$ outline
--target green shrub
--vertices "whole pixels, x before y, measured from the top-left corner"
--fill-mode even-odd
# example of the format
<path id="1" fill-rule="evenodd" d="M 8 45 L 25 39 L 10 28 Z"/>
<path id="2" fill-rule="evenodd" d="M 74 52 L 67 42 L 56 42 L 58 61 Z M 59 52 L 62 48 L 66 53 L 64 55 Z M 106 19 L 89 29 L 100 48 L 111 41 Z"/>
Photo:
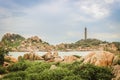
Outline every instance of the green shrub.
<path id="1" fill-rule="evenodd" d="M 63 80 L 85 80 L 83 79 L 78 76 L 74 76 L 76 75 L 72 76 L 67 76 L 62 79 Z"/>
<path id="2" fill-rule="evenodd" d="M 28 74 L 28 77 L 27 75 L 26 80 L 41 80 L 39 78 L 39 74 L 37 73 L 30 73 L 32 74 Z"/>
<path id="3" fill-rule="evenodd" d="M 12 72 L 3 77 L 3 79 L 18 80 L 25 80 L 26 76 L 27 76 L 27 72 L 23 71 L 19 71 L 17 72 Z"/>
<path id="4" fill-rule="evenodd" d="M 29 64 L 28 64 L 24 62 L 18 62 L 13 64 L 8 67 L 8 71 L 23 71 L 29 67 Z"/>
<path id="5" fill-rule="evenodd" d="M 0 65 L 3 65 L 4 63 L 4 56 L 8 54 L 8 51 L 2 47 L 0 47 Z"/>
<path id="6" fill-rule="evenodd" d="M 6 69 L 4 67 L 0 66 L 0 74 L 2 74 L 6 73 Z"/>
<path id="7" fill-rule="evenodd" d="M 73 73 L 76 75 L 77 75 L 86 80 L 93 80 L 91 79 L 98 80 L 111 80 L 113 76 L 112 77 L 112 72 L 109 68 L 103 67 L 93 66 L 95 65 L 89 64 L 85 64 L 81 65 L 81 66 L 74 69 Z"/>
<path id="8" fill-rule="evenodd" d="M 28 72 L 31 73 L 40 73 L 46 69 L 49 69 L 51 65 L 52 64 L 41 62 L 43 63 L 39 63 L 38 65 L 38 63 L 32 66 L 25 70 Z"/>
<path id="9" fill-rule="evenodd" d="M 22 77 L 13 77 L 9 80 L 23 80 Z"/>
<path id="10" fill-rule="evenodd" d="M 59 68 L 52 70 L 47 69 L 43 71 L 40 75 L 40 79 L 38 80 L 60 80 L 64 78 L 66 76 L 74 75 L 67 69 Z"/>

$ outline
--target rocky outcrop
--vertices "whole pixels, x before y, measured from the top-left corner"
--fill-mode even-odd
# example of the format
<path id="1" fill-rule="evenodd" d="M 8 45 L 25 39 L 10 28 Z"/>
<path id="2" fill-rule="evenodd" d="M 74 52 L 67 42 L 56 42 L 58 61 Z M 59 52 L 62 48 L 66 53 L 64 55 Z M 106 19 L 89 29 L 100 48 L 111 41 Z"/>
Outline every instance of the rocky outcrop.
<path id="1" fill-rule="evenodd" d="M 50 70 L 56 69 L 58 67 L 55 65 L 51 65 Z"/>
<path id="2" fill-rule="evenodd" d="M 54 58 L 51 52 L 47 52 L 46 54 L 41 57 L 43 57 L 45 61 L 52 60 Z"/>
<path id="3" fill-rule="evenodd" d="M 70 63 L 76 61 L 78 58 L 72 55 L 70 56 L 64 56 L 64 58 L 63 62 L 68 63 Z"/>
<path id="4" fill-rule="evenodd" d="M 96 53 L 98 52 L 93 52 L 84 57 L 84 63 L 89 63 L 99 66 L 108 66 L 112 65 L 114 57 L 114 54 L 113 54 L 109 52 L 101 51 L 103 52 L 100 52 Z"/>
<path id="5" fill-rule="evenodd" d="M 11 56 L 5 56 L 5 58 L 4 56 L 5 60 L 9 60 L 9 62 L 13 62 L 14 63 L 18 61 L 17 59 Z"/>
<path id="6" fill-rule="evenodd" d="M 11 63 L 5 62 L 4 61 L 3 67 L 8 67 L 10 64 Z"/>
<path id="7" fill-rule="evenodd" d="M 120 65 L 117 65 L 113 66 L 113 73 L 115 77 L 111 80 L 120 80 Z"/>
<path id="8" fill-rule="evenodd" d="M 23 58 L 22 56 L 17 57 L 19 58 L 17 59 L 20 60 L 22 58 L 26 60 L 32 60 L 30 61 L 35 60 L 43 60 L 43 58 L 37 54 L 33 52 L 28 53 L 24 54 Z"/>
<path id="9" fill-rule="evenodd" d="M 41 57 L 43 57 L 45 61 L 52 62 L 62 62 L 64 60 L 59 56 L 57 51 L 55 51 L 52 55 L 52 52 L 48 52 L 44 55 Z"/>

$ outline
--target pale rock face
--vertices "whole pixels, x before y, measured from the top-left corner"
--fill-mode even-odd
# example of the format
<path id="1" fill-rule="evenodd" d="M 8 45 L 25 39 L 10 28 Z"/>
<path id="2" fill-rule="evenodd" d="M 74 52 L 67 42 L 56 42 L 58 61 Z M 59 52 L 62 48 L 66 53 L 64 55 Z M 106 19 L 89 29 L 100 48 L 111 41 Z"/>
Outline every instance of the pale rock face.
<path id="1" fill-rule="evenodd" d="M 58 57 L 59 56 L 57 51 L 56 50 L 53 54 L 53 57 Z"/>
<path id="2" fill-rule="evenodd" d="M 74 56 L 64 56 L 64 58 L 63 62 L 68 63 L 70 63 L 76 61 L 78 59 Z"/>
<path id="3" fill-rule="evenodd" d="M 117 65 L 113 66 L 113 71 L 115 78 L 111 79 L 114 80 L 120 80 L 120 65 Z"/>
<path id="4" fill-rule="evenodd" d="M 23 58 L 27 60 L 43 60 L 43 58 L 35 53 L 33 52 L 28 53 L 24 54 Z M 18 59 L 20 57 L 19 55 Z"/>
<path id="5" fill-rule="evenodd" d="M 10 60 L 10 62 L 14 62 L 14 63 L 19 61 L 15 58 L 11 56 L 5 56 L 5 60 L 6 59 Z"/>
<path id="6" fill-rule="evenodd" d="M 62 62 L 64 60 L 60 57 L 55 57 L 54 60 L 54 62 Z"/>
<path id="7" fill-rule="evenodd" d="M 113 60 L 114 58 L 114 54 L 111 54 L 113 53 L 102 51 L 104 52 L 94 53 L 96 52 L 90 53 L 86 56 L 84 58 L 84 63 L 89 63 L 99 66 L 108 66 L 112 65 Z"/>
<path id="8" fill-rule="evenodd" d="M 56 69 L 58 67 L 55 65 L 51 65 L 50 70 Z"/>
<path id="9" fill-rule="evenodd" d="M 47 52 L 44 56 L 43 54 L 44 60 L 47 60 L 45 61 L 52 59 L 53 57 L 51 52 Z"/>
<path id="10" fill-rule="evenodd" d="M 11 63 L 5 62 L 4 61 L 3 67 L 8 67 L 10 64 Z"/>

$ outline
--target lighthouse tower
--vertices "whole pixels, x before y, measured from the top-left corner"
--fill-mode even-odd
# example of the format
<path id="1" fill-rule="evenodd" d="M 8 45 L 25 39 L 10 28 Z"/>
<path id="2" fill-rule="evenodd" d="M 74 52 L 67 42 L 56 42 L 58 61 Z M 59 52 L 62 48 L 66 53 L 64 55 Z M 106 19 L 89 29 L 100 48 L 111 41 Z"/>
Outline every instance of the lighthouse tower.
<path id="1" fill-rule="evenodd" d="M 87 39 L 87 28 L 85 27 L 84 35 L 85 39 L 86 41 Z"/>

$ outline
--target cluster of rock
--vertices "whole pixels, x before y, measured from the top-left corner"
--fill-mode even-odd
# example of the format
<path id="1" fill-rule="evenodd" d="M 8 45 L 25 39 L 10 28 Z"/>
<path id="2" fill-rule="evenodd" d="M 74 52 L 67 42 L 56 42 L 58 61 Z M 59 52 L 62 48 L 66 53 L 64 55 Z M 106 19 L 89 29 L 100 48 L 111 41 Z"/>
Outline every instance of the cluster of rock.
<path id="1" fill-rule="evenodd" d="M 22 56 L 24 57 L 20 56 L 18 58 L 19 61 L 22 59 L 33 61 L 34 60 L 43 60 L 43 58 L 37 54 L 33 52 L 29 52 L 31 53 L 27 53 Z"/>
<path id="2" fill-rule="evenodd" d="M 97 53 L 93 52 L 89 54 L 84 57 L 83 56 L 84 60 L 83 63 L 89 63 L 99 66 L 108 66 L 112 65 L 114 57 L 115 57 L 114 54 L 110 53 L 111 52 L 101 51 L 103 52 L 99 52 Z"/>
<path id="3" fill-rule="evenodd" d="M 120 80 L 120 65 L 117 65 L 113 66 L 113 73 L 115 77 L 111 80 Z"/>
<path id="4" fill-rule="evenodd" d="M 15 58 L 11 56 L 5 56 L 4 59 L 6 60 L 3 65 L 3 67 L 6 67 L 10 65 L 10 63 L 15 63 L 19 61 Z"/>
<path id="5" fill-rule="evenodd" d="M 57 52 L 55 52 L 51 53 L 53 52 L 48 52 L 42 56 L 39 55 L 33 52 L 29 52 L 31 53 L 27 53 L 22 56 L 19 56 L 18 59 L 19 60 L 23 59 L 28 60 L 32 60 L 30 61 L 35 60 L 43 60 L 49 62 L 62 62 L 69 63 L 73 62 L 77 60 L 79 60 L 79 58 L 72 55 L 70 56 L 64 56 L 63 58 L 57 54 L 59 53 Z"/>
<path id="6" fill-rule="evenodd" d="M 26 39 L 20 43 L 20 45 L 16 48 L 20 51 L 45 51 L 52 50 L 52 48 L 48 43 L 43 41 L 38 37 L 37 36 L 33 36 L 33 37 Z"/>

